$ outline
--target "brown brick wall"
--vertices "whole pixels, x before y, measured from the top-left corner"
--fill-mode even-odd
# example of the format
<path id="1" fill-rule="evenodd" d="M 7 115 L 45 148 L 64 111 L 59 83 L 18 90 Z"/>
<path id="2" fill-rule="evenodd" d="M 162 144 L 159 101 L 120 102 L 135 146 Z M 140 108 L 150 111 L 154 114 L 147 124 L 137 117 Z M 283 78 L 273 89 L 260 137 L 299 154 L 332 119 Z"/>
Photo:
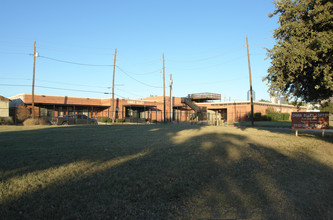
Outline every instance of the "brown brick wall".
<path id="1" fill-rule="evenodd" d="M 87 98 L 56 96 L 40 95 L 35 95 L 35 101 L 36 105 L 43 105 L 54 106 L 51 108 L 55 108 L 54 115 L 58 116 L 57 108 L 63 106 L 64 115 L 68 106 L 74 107 L 73 113 L 77 113 L 74 106 L 78 106 L 75 108 L 87 108 L 91 117 L 112 117 L 112 112 L 111 107 L 112 99 L 110 98 L 105 99 Z M 146 115 L 151 119 L 159 121 L 163 121 L 163 107 L 164 109 L 163 100 L 163 96 L 156 97 L 150 97 L 143 99 L 137 100 L 115 99 L 115 104 L 114 109 L 118 108 L 119 111 L 115 118 L 125 118 L 125 105 L 142 106 L 157 106 L 155 107 L 147 107 Z M 200 103 L 199 106 L 205 106 L 209 110 L 220 110 L 227 111 L 227 121 L 240 121 L 248 119 L 251 109 L 249 102 L 226 102 L 224 103 Z M 268 103 L 254 102 L 254 113 L 260 112 L 260 113 L 265 116 L 267 108 L 272 108 L 283 113 L 289 113 L 298 111 L 297 107 L 286 105 L 276 105 Z M 181 103 L 181 97 L 173 97 L 173 104 L 174 108 L 178 108 L 178 121 L 185 121 L 189 120 L 189 114 L 194 112 L 193 110 Z M 166 119 L 170 120 L 170 97 L 166 95 Z M 31 106 L 31 94 L 23 94 L 22 96 L 23 101 L 29 106 Z M 39 107 L 35 107 L 35 114 L 38 115 L 39 111 Z M 152 109 L 151 114 L 149 114 L 148 108 Z M 301 111 L 305 111 L 304 107 Z"/>

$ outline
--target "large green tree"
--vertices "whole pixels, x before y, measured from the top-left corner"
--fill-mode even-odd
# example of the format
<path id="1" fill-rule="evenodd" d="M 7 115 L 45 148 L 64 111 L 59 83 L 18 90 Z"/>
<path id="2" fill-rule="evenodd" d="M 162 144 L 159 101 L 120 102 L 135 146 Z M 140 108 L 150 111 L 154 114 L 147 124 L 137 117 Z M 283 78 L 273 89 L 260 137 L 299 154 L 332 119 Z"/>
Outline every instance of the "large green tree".
<path id="1" fill-rule="evenodd" d="M 276 9 L 273 13 L 269 14 L 270 17 L 279 16 L 278 22 L 279 26 L 274 32 L 274 37 L 277 43 L 272 49 L 268 49 L 268 56 L 271 60 L 271 66 L 268 70 L 268 74 L 266 78 L 269 86 L 269 91 L 273 94 L 285 95 L 298 103 L 302 101 L 311 102 L 319 102 L 333 96 L 333 32 L 333 0 L 275 0 L 275 5 Z"/>

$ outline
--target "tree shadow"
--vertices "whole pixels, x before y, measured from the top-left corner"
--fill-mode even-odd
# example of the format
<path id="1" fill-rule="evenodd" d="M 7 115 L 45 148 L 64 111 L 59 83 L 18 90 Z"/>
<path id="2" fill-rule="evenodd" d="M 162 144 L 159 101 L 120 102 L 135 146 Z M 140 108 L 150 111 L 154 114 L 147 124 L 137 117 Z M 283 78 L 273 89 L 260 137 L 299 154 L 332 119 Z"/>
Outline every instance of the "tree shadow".
<path id="1" fill-rule="evenodd" d="M 32 172 L 54 169 L 67 164 L 84 162 L 88 165 L 80 171 L 80 166 L 76 166 L 78 173 L 52 183 L 3 201 L 0 208 L 0 215 L 8 218 L 19 219 L 61 218 L 132 219 L 240 219 L 248 218 L 258 219 L 332 219 L 333 203 L 331 199 L 333 195 L 333 171 L 331 167 L 307 155 L 297 156 L 258 144 L 241 132 L 237 132 L 206 127 L 176 126 L 120 126 L 116 127 L 94 128 L 89 127 L 75 128 L 53 128 L 52 133 L 64 133 L 82 138 L 69 151 L 61 147 L 55 151 L 53 145 L 38 148 L 33 150 L 33 155 L 38 154 L 34 159 L 41 162 L 30 162 L 30 168 L 6 177 L 6 182 L 15 177 L 21 177 Z M 18 147 L 18 155 L 32 159 L 31 155 L 24 154 L 25 149 Z M 14 163 L 11 168 L 22 168 L 21 164 Z M 108 139 L 98 142 L 97 140 L 108 135 Z M 53 153 L 65 150 L 60 156 Z M 77 147 L 78 143 L 86 146 Z M 112 145 L 107 143 L 113 139 Z M 28 136 L 35 136 L 27 132 Z M 95 140 L 88 143 L 88 139 Z M 86 169 L 93 170 L 87 173 Z"/>
<path id="2" fill-rule="evenodd" d="M 144 139 L 149 136 L 156 140 L 163 132 L 163 127 L 152 125 L 150 126 L 140 126 L 140 130 L 135 126 L 55 126 L 35 128 L 31 130 L 9 131 L 0 133 L 0 166 L 2 173 L 0 180 L 6 180 L 15 176 L 21 176 L 31 172 L 57 167 L 77 161 L 101 161 L 134 154 L 146 149 L 146 145 L 138 145 L 133 138 L 139 141 L 146 141 Z M 176 126 L 175 130 L 187 129 L 189 126 Z M 156 129 L 155 133 L 150 131 Z M 137 135 L 139 131 L 141 135 Z"/>

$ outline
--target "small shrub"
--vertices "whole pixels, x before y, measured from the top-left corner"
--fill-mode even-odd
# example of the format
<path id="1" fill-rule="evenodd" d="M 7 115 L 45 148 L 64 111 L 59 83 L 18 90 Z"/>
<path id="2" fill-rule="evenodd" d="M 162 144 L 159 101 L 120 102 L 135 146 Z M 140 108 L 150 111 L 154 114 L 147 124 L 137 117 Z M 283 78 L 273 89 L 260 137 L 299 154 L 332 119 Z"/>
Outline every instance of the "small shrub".
<path id="1" fill-rule="evenodd" d="M 28 126 L 37 125 L 38 123 L 37 119 L 28 118 L 30 119 L 26 119 L 23 123 L 24 126 Z"/>
<path id="2" fill-rule="evenodd" d="M 20 107 L 19 105 L 16 109 L 16 117 L 17 121 L 21 123 L 22 122 L 29 118 L 31 114 L 30 113 L 30 109 L 29 109 L 25 106 L 20 105 Z"/>
<path id="3" fill-rule="evenodd" d="M 107 118 L 107 123 L 112 123 L 112 118 Z"/>
<path id="4" fill-rule="evenodd" d="M 107 123 L 107 118 L 106 117 L 102 117 L 101 120 L 102 123 Z"/>
<path id="5" fill-rule="evenodd" d="M 49 123 L 46 119 L 40 118 L 41 119 L 37 118 L 36 119 L 28 118 L 30 119 L 26 119 L 23 123 L 24 126 L 42 125 L 48 125 Z"/>
<path id="6" fill-rule="evenodd" d="M 12 118 L 10 117 L 0 117 L 0 125 L 13 125 L 14 123 Z"/>
<path id="7" fill-rule="evenodd" d="M 289 120 L 290 116 L 290 114 L 288 113 L 282 113 L 274 111 L 274 109 L 272 109 L 268 108 L 266 111 L 266 116 L 272 121 L 282 121 Z"/>
<path id="8" fill-rule="evenodd" d="M 118 123 L 126 122 L 125 121 L 125 119 L 121 118 L 117 118 L 116 121 Z"/>
<path id="9" fill-rule="evenodd" d="M 153 119 L 152 121 L 151 119 L 151 123 L 156 123 L 157 121 Z"/>
<path id="10" fill-rule="evenodd" d="M 262 121 L 271 121 L 271 118 L 266 115 L 264 115 L 261 117 Z"/>
<path id="11" fill-rule="evenodd" d="M 262 119 L 261 113 L 259 112 L 257 113 L 255 113 L 254 116 L 254 120 L 257 121 L 261 121 Z"/>
<path id="12" fill-rule="evenodd" d="M 47 120 L 43 118 L 39 119 L 39 123 L 38 121 L 39 125 L 49 125 L 50 124 L 49 120 Z"/>

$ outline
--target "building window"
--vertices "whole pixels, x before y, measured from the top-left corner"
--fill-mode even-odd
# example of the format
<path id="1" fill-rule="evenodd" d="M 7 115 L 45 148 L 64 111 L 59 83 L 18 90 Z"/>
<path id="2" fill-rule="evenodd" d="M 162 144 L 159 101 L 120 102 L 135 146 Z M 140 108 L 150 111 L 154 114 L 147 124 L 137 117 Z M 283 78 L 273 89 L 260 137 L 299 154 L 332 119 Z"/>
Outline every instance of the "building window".
<path id="1" fill-rule="evenodd" d="M 62 107 L 58 107 L 58 116 L 63 116 L 64 115 L 63 108 Z"/>
<path id="2" fill-rule="evenodd" d="M 73 108 L 72 107 L 68 107 L 68 115 L 72 115 L 73 113 Z"/>

